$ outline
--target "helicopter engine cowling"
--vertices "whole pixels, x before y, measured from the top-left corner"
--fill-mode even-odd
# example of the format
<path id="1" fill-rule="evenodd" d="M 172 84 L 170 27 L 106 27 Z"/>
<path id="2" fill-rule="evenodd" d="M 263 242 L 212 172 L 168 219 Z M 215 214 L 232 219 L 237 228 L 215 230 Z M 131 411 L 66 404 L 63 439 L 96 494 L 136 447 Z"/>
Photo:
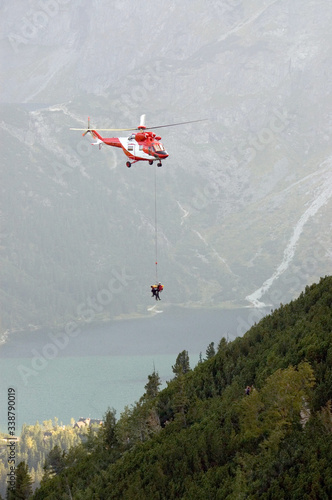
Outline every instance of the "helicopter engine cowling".
<path id="1" fill-rule="evenodd" d="M 135 138 L 137 142 L 142 142 L 146 140 L 146 134 L 142 132 L 139 132 L 135 134 Z"/>

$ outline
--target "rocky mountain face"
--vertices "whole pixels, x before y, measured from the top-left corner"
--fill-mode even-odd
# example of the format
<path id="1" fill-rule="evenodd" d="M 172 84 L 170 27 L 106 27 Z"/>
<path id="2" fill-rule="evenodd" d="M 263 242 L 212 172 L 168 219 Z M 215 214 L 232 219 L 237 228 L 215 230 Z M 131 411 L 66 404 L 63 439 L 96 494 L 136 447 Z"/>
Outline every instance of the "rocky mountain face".
<path id="1" fill-rule="evenodd" d="M 68 325 L 69 319 L 90 321 L 124 314 L 143 313 L 152 305 L 148 289 L 155 280 L 155 182 L 157 187 L 158 279 L 164 283 L 163 302 L 198 306 L 273 305 L 289 301 L 308 284 L 331 272 L 331 146 L 332 8 L 328 0 L 314 1 L 259 0 L 249 3 L 239 0 L 211 0 L 143 2 L 93 0 L 89 2 L 61 0 L 21 1 L 0 6 L 1 30 L 1 278 L 2 330 L 38 325 Z M 146 113 L 147 127 L 207 117 L 205 122 L 160 130 L 169 157 L 160 169 L 140 162 L 127 169 L 120 149 L 90 147 L 91 140 L 68 128 L 85 126 L 89 115 L 95 128 L 137 127 L 141 113 Z"/>

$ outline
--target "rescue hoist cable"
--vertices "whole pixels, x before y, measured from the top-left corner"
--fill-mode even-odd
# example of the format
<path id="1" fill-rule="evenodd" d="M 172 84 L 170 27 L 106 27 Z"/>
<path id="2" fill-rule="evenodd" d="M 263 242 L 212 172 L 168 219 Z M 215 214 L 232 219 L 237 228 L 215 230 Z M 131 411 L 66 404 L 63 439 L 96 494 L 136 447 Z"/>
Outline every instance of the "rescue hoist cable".
<path id="1" fill-rule="evenodd" d="M 155 169 L 155 255 L 156 275 L 156 283 L 158 283 L 158 237 L 157 218 L 157 186 L 156 173 L 157 169 L 155 167 L 154 171 Z"/>

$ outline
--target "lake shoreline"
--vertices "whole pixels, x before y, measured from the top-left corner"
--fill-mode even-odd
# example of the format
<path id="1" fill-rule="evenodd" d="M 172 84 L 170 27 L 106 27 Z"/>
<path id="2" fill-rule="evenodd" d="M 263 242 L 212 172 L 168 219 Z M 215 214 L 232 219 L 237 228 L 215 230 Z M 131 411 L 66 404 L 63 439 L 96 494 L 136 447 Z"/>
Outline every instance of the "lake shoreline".
<path id="1" fill-rule="evenodd" d="M 108 316 L 100 317 L 92 321 L 86 321 L 77 319 L 71 319 L 60 325 L 29 325 L 25 328 L 7 329 L 0 333 L 0 346 L 6 343 L 12 335 L 25 333 L 30 334 L 34 332 L 38 333 L 42 331 L 47 331 L 55 334 L 63 332 L 69 324 L 77 325 L 78 328 L 84 328 L 87 326 L 95 328 L 106 325 L 109 323 L 134 320 L 142 320 L 152 318 L 157 314 L 164 311 L 152 310 L 156 306 L 162 306 L 165 310 L 172 308 L 182 310 L 205 311 L 231 311 L 245 309 L 256 309 L 253 307 L 243 303 L 222 303 L 218 305 L 205 305 L 198 303 L 189 303 L 175 304 L 158 302 L 160 303 L 153 306 L 145 312 L 134 312 L 120 315 L 116 315 L 112 317 Z"/>
<path id="2" fill-rule="evenodd" d="M 61 330 L 56 334 L 49 329 L 34 330 L 30 332 L 17 332 L 8 337 L 6 343 L 0 346 L 0 378 L 3 382 L 0 388 L 0 399 L 5 401 L 7 388 L 14 387 L 17 394 L 17 411 L 18 426 L 57 417 L 65 424 L 78 415 L 92 415 L 97 418 L 103 415 L 109 405 L 119 412 L 142 396 L 149 375 L 156 368 L 164 385 L 172 376 L 172 367 L 179 353 L 185 350 L 189 353 L 191 368 L 197 364 L 200 352 L 204 359 L 207 346 L 213 341 L 217 351 L 221 337 L 230 342 L 242 335 L 256 322 L 261 319 L 263 311 L 244 308 L 235 310 L 216 308 L 193 308 L 165 305 L 158 302 L 157 309 L 164 313 L 142 315 L 138 318 L 128 317 L 100 322 L 83 324 L 70 335 Z"/>

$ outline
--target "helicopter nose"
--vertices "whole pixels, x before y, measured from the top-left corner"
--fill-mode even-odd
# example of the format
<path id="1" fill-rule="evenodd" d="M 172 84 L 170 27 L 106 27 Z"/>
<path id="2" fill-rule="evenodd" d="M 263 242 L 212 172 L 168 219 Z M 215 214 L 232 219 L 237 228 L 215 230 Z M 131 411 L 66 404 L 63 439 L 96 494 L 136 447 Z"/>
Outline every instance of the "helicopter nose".
<path id="1" fill-rule="evenodd" d="M 158 155 L 160 159 L 165 159 L 169 156 L 167 152 L 165 151 L 161 151 L 163 152 L 158 152 Z"/>

